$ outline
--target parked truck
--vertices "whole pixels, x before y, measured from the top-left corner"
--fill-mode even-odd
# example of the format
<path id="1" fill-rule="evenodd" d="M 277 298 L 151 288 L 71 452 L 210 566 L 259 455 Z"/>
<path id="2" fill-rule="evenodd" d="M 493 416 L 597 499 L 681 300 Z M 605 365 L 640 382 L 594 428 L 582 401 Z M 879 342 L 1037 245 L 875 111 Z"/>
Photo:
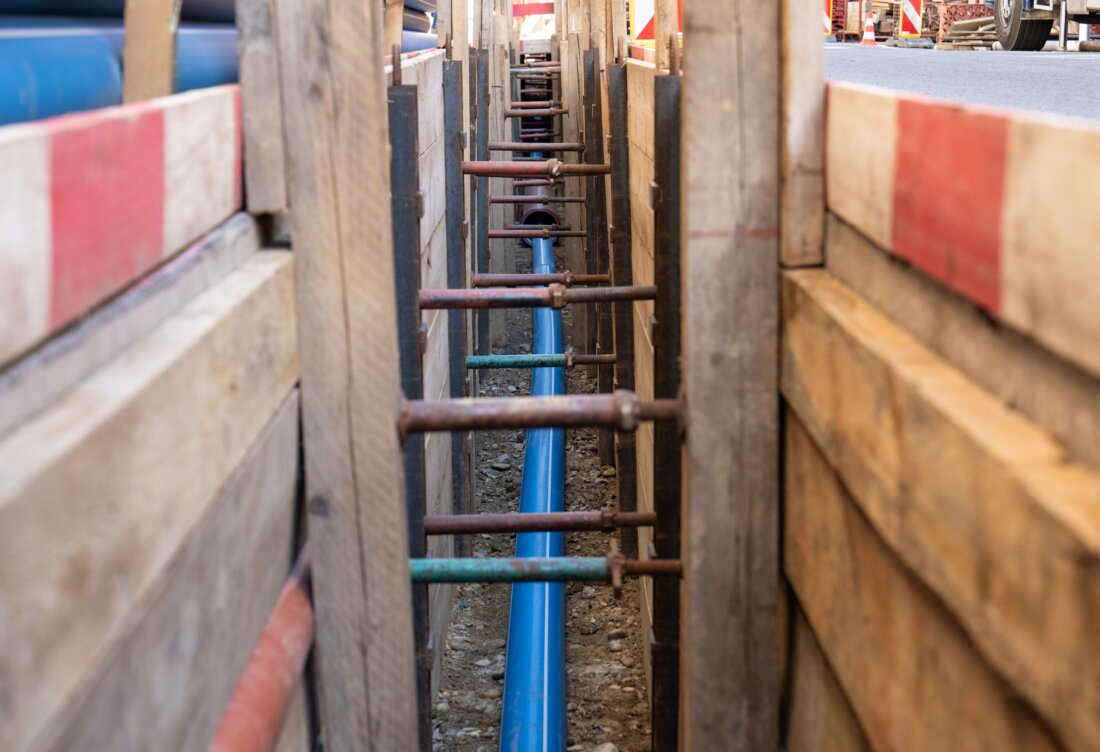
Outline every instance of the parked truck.
<path id="1" fill-rule="evenodd" d="M 1066 2 L 1066 20 L 1086 24 L 1100 24 L 1100 0 L 986 0 L 986 4 L 993 7 L 997 34 L 1004 49 L 1016 51 L 1027 50 L 1034 51 L 1042 49 L 1049 38 L 1052 27 L 1060 12 L 1060 2 Z"/>

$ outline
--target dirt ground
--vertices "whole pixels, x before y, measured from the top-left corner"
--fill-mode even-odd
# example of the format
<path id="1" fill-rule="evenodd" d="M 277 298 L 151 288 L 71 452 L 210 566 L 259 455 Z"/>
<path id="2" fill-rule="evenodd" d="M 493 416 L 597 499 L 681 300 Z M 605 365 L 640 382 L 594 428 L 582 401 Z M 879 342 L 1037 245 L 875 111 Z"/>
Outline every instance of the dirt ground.
<path id="1" fill-rule="evenodd" d="M 643 637 L 639 618 L 637 582 L 629 581 L 617 601 L 608 585 L 577 583 L 567 587 L 566 610 L 568 749 L 572 752 L 640 752 L 650 749 L 649 711 L 642 657 Z M 498 748 L 510 596 L 510 586 L 470 584 L 456 587 L 451 627 L 443 658 L 443 675 L 433 714 L 433 749 L 449 752 L 491 752 Z M 496 431 L 478 435 L 476 508 L 478 512 L 517 512 L 522 475 L 524 431 Z M 598 456 L 595 429 L 568 430 L 565 497 L 568 510 L 597 510 L 616 501 L 615 468 L 602 465 Z M 529 395 L 530 373 L 524 370 L 482 370 L 480 396 Z M 532 339 L 530 311 L 508 311 L 509 345 L 499 352 L 529 352 Z M 600 556 L 607 553 L 608 535 L 598 532 L 568 534 L 565 554 L 572 556 Z M 514 535 L 479 535 L 473 541 L 473 556 L 511 556 L 514 552 Z M 595 392 L 595 380 L 578 367 L 567 373 L 568 393 Z M 568 318 L 564 322 L 567 345 L 569 341 Z"/>

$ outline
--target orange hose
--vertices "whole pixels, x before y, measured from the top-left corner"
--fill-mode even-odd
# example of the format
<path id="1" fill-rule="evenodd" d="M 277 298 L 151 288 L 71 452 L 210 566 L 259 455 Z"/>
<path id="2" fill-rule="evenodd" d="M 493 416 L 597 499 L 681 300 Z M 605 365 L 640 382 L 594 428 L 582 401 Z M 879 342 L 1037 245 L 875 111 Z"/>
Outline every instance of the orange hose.
<path id="1" fill-rule="evenodd" d="M 313 640 L 315 624 L 310 592 L 310 557 L 308 543 L 302 550 L 291 572 L 227 707 L 208 752 L 269 752 L 275 748 L 293 691 L 300 677 Z"/>

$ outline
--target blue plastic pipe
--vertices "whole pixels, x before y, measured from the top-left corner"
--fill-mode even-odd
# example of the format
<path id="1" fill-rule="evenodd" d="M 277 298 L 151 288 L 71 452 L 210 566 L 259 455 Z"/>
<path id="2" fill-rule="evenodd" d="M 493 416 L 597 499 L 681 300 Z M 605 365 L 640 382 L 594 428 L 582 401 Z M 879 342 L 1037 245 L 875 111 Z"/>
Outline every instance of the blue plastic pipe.
<path id="1" fill-rule="evenodd" d="M 118 104 L 122 102 L 122 66 L 124 33 L 121 21 L 106 19 L 72 19 L 10 16 L 0 18 L 0 124 L 28 121 Z M 178 32 L 175 91 L 183 91 L 236 82 L 238 77 L 237 36 L 234 26 L 211 24 L 183 24 Z"/>
<path id="2" fill-rule="evenodd" d="M 566 745 L 565 686 L 565 585 L 561 583 L 523 583 L 512 586 L 500 747 L 501 752 L 562 752 Z M 527 431 L 519 512 L 564 512 L 564 471 L 565 433 L 563 429 L 535 429 Z M 549 308 L 534 309 L 534 354 L 557 354 L 563 352 L 560 312 Z M 522 533 L 517 536 L 516 557 L 549 557 L 564 555 L 564 535 L 560 533 Z M 538 368 L 532 370 L 532 396 L 564 395 L 564 368 Z M 535 238 L 532 248 L 534 274 L 555 273 L 552 240 Z"/>

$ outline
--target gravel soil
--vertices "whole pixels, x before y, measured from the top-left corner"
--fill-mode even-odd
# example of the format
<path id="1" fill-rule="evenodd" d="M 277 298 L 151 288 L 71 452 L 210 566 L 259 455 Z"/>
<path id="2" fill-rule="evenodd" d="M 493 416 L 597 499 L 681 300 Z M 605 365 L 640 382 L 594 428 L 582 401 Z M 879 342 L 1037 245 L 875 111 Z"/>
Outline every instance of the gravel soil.
<path id="1" fill-rule="evenodd" d="M 637 582 L 627 581 L 621 598 L 616 600 L 609 585 L 577 583 L 567 587 L 566 609 L 568 749 L 572 752 L 640 752 L 650 749 L 649 711 L 642 655 L 643 639 L 638 612 Z M 434 749 L 450 752 L 492 752 L 498 745 L 510 597 L 509 585 L 457 585 L 450 630 L 445 647 L 442 678 L 433 714 Z M 476 510 L 483 513 L 518 511 L 524 448 L 524 431 L 500 431 L 478 434 Z M 616 503 L 615 470 L 598 460 L 596 430 L 584 429 L 567 432 L 566 503 L 569 510 L 596 510 Z M 529 395 L 530 372 L 500 369 L 481 371 L 480 397 Z M 532 339 L 530 311 L 507 311 L 509 345 L 498 352 L 529 352 Z M 600 531 L 568 534 L 565 554 L 572 556 L 602 556 L 608 551 L 608 536 Z M 478 535 L 472 542 L 474 556 L 513 556 L 513 535 Z M 567 373 L 568 393 L 595 392 L 595 378 L 589 378 L 582 367 Z M 568 311 L 564 313 L 567 344 L 569 340 Z"/>

